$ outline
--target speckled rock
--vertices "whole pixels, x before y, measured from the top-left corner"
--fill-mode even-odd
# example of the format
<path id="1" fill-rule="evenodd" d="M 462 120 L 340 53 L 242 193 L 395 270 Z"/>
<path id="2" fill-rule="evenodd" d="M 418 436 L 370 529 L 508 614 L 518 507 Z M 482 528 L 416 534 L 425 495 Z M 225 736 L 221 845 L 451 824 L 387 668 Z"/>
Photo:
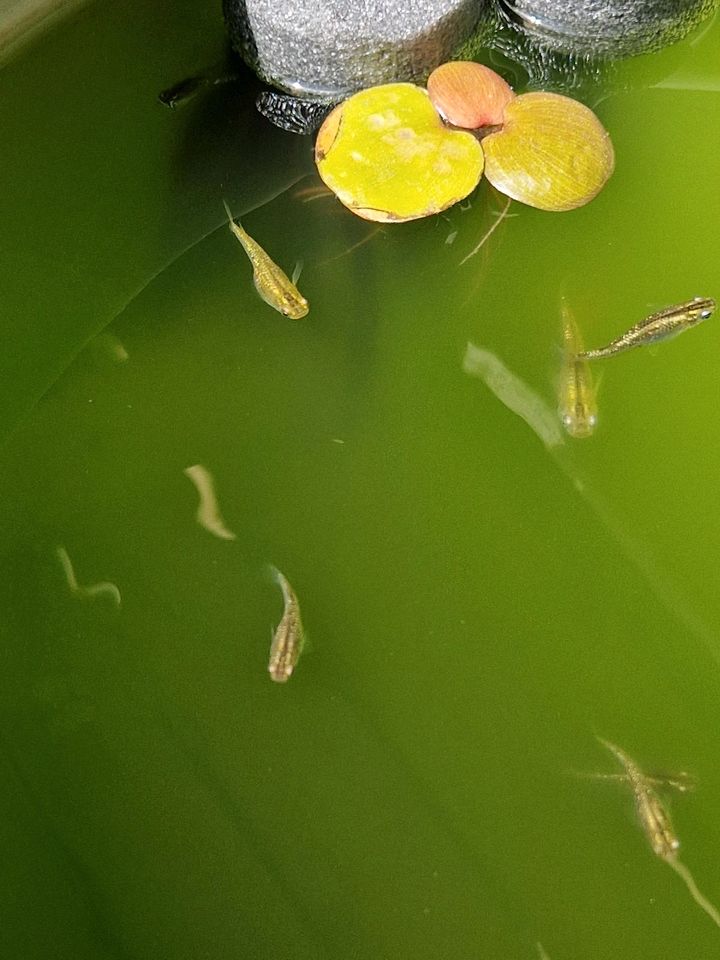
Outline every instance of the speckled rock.
<path id="1" fill-rule="evenodd" d="M 224 0 L 224 14 L 233 45 L 260 77 L 277 88 L 298 95 L 336 100 L 356 90 L 391 81 L 422 81 L 433 68 L 449 58 L 474 29 L 485 6 L 484 0 L 317 0 Z"/>

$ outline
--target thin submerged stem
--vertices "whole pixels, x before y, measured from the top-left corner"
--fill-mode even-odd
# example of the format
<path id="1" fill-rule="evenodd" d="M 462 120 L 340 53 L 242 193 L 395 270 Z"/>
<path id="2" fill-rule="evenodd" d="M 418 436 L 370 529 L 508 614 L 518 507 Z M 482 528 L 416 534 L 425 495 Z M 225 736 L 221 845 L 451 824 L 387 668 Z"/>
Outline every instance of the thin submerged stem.
<path id="1" fill-rule="evenodd" d="M 700 907 L 713 921 L 716 925 L 720 927 L 720 913 L 714 905 L 700 892 L 690 871 L 686 865 L 673 857 L 666 857 L 664 858 L 668 864 L 684 881 L 693 899 Z"/>
<path id="2" fill-rule="evenodd" d="M 381 226 L 378 227 L 367 234 L 367 235 L 345 250 L 324 260 L 319 262 L 316 266 L 322 266 L 336 261 L 350 254 L 368 242 L 380 232 Z"/>
<path id="3" fill-rule="evenodd" d="M 459 265 L 463 265 L 468 260 L 477 253 L 497 228 L 500 223 L 506 216 L 513 198 L 508 197 L 504 207 L 493 223 L 480 240 L 474 249 L 461 260 Z"/>

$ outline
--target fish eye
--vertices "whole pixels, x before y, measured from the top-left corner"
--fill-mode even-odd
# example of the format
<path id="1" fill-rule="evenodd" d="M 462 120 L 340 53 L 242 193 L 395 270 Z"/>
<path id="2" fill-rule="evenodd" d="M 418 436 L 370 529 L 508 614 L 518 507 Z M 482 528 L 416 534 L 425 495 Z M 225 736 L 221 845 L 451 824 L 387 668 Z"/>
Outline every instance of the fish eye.
<path id="1" fill-rule="evenodd" d="M 708 309 L 704 309 L 706 310 L 701 311 L 701 319 L 705 319 L 710 317 L 712 312 L 712 311 Z"/>
<path id="2" fill-rule="evenodd" d="M 593 414 L 591 414 L 588 418 L 588 423 L 591 427 L 595 427 L 597 425 L 597 421 L 598 421 L 597 415 Z"/>
<path id="3" fill-rule="evenodd" d="M 565 427 L 571 426 L 573 421 L 571 414 L 564 414 L 562 417 L 562 422 Z"/>

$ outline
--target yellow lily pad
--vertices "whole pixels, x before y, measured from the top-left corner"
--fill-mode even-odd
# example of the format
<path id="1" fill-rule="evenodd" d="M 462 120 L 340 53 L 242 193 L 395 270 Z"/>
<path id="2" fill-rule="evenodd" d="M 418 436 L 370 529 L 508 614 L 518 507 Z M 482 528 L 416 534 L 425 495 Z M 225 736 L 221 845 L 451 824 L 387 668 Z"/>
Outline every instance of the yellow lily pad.
<path id="1" fill-rule="evenodd" d="M 547 211 L 566 211 L 581 206 L 595 197 L 614 170 L 614 151 L 609 135 L 593 112 L 578 101 L 553 93 L 534 92 L 520 95 L 508 102 L 504 109 L 504 124 L 502 129 L 485 137 L 482 142 L 486 160 L 485 174 L 492 185 L 504 194 L 531 206 Z"/>
<path id="2" fill-rule="evenodd" d="M 424 89 L 408 83 L 396 83 L 370 88 L 354 95 L 334 109 L 322 125 L 316 141 L 315 158 L 320 177 L 348 208 L 365 219 L 386 222 L 408 221 L 440 212 L 470 194 L 478 183 L 483 171 L 483 151 L 477 139 L 470 133 L 448 129 L 443 123 Z"/>

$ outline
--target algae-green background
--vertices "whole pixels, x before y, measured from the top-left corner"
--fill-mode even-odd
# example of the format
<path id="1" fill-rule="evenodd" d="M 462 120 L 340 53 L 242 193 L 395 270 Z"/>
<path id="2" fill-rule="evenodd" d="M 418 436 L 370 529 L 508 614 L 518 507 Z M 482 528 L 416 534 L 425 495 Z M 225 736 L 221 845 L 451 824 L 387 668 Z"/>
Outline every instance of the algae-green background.
<path id="1" fill-rule="evenodd" d="M 173 113 L 156 103 L 157 91 L 223 57 L 223 25 L 213 4 L 157 2 L 120 5 L 96 2 L 0 70 L 0 436 L 0 654 L 0 956 L 25 960 L 201 960 L 521 960 L 536 957 L 538 940 L 553 960 L 710 960 L 720 953 L 720 933 L 642 836 L 627 788 L 577 777 L 575 772 L 616 769 L 594 736 L 615 740 L 648 769 L 687 769 L 699 779 L 696 794 L 671 798 L 683 858 L 710 900 L 720 901 L 720 693 L 719 318 L 656 350 L 635 351 L 606 365 L 599 390 L 600 424 L 594 437 L 549 452 L 528 426 L 461 366 L 468 341 L 489 350 L 553 407 L 563 295 L 589 342 L 599 344 L 659 306 L 700 295 L 720 296 L 720 71 L 720 22 L 660 54 L 623 64 L 593 97 L 616 146 L 617 173 L 592 205 L 570 214 L 544 214 L 517 206 L 477 256 L 460 266 L 499 206 L 486 188 L 442 218 L 378 229 L 355 219 L 332 200 L 297 195 L 314 182 L 309 140 L 275 131 L 254 115 L 251 78 L 212 90 Z M 292 324 L 256 296 L 245 257 L 223 223 L 222 196 L 288 272 L 300 257 L 309 319 Z M 272 685 L 266 671 L 270 632 L 281 611 L 281 596 L 264 572 L 277 564 L 298 591 L 311 642 L 287 686 Z M 217 540 L 195 523 L 197 495 L 182 470 L 197 462 L 210 469 L 233 542 Z M 121 589 L 122 605 L 70 595 L 55 551 L 65 546 L 82 585 L 109 579 Z"/>

